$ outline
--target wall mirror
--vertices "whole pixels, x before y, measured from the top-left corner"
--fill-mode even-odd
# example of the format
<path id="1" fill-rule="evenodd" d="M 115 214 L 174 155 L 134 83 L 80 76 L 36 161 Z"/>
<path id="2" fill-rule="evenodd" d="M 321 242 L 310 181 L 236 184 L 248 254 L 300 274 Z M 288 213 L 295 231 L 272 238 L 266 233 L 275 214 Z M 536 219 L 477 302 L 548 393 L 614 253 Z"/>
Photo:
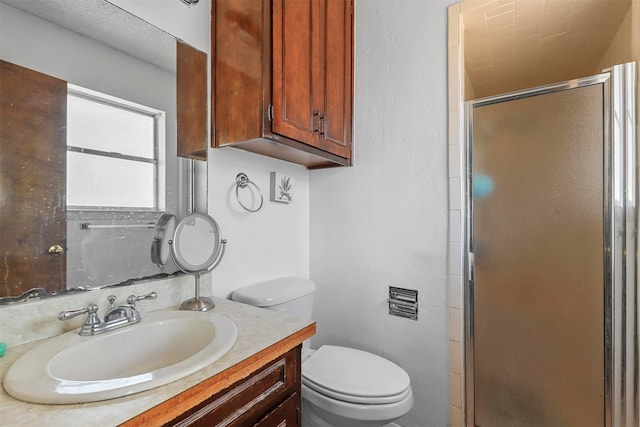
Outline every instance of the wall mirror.
<path id="1" fill-rule="evenodd" d="M 0 251 L 5 262 L 0 269 L 0 304 L 13 302 L 30 289 L 41 288 L 48 294 L 130 283 L 134 280 L 165 276 L 180 271 L 171 260 L 161 267 L 152 261 L 150 253 L 156 223 L 163 214 L 170 213 L 180 218 L 186 215 L 193 203 L 191 161 L 176 156 L 177 123 L 176 118 L 176 38 L 104 0 L 0 0 L 0 54 L 2 99 L 15 96 L 28 107 L 10 117 L 12 126 L 2 123 L 0 162 L 3 174 L 0 178 Z M 63 105 L 63 123 L 59 122 L 61 113 L 51 113 L 51 104 Z M 41 203 L 36 205 L 28 196 L 39 191 Z M 2 103 L 0 113 L 9 121 L 8 106 Z M 25 231 L 14 232 L 18 225 Z M 51 131 L 42 135 L 48 125 Z"/>

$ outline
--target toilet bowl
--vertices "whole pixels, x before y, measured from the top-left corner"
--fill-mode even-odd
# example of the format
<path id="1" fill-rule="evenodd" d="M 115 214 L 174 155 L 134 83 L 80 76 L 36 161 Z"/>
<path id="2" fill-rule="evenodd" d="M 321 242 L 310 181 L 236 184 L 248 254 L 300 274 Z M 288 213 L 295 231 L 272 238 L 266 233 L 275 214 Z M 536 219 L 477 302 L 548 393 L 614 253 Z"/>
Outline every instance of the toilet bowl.
<path id="1" fill-rule="evenodd" d="M 409 378 L 405 371 L 397 365 L 375 354 L 347 347 L 324 345 L 303 360 L 302 371 L 303 427 L 356 426 L 382 426 L 406 414 L 413 405 L 413 396 Z"/>
<path id="2" fill-rule="evenodd" d="M 413 395 L 408 374 L 398 365 L 382 357 L 372 353 L 352 348 L 325 344 L 316 350 L 310 350 L 306 341 L 302 353 L 302 427 L 349 427 L 382 426 L 406 414 L 413 406 Z M 237 289 L 232 295 L 233 300 L 277 311 L 282 311 L 293 316 L 311 318 L 312 301 L 315 290 L 315 283 L 306 279 L 289 277 L 254 284 Z"/>

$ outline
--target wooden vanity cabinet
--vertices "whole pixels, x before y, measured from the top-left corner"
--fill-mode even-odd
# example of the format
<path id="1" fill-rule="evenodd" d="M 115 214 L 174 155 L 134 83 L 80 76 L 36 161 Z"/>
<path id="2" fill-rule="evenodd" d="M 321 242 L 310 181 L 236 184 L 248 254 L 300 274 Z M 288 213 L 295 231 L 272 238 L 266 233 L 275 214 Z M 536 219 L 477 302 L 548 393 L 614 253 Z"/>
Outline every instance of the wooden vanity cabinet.
<path id="1" fill-rule="evenodd" d="M 279 426 L 300 426 L 301 410 L 301 346 L 298 346 L 257 370 L 248 377 L 240 380 L 195 406 L 164 426 L 231 426 L 241 427 L 254 426 L 268 427 Z"/>
<path id="2" fill-rule="evenodd" d="M 353 0 L 216 0 L 212 5 L 212 144 L 216 147 L 231 146 L 293 162 L 312 168 L 352 164 L 352 138 L 353 60 L 352 56 L 353 34 Z"/>

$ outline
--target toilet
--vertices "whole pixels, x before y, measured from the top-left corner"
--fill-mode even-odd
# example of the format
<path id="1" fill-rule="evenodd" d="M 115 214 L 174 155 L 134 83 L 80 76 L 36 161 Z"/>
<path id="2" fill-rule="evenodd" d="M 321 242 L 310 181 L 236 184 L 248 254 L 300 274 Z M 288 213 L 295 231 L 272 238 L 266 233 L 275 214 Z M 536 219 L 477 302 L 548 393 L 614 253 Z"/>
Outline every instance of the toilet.
<path id="1" fill-rule="evenodd" d="M 343 346 L 325 345 L 316 350 L 311 350 L 305 341 L 302 351 L 302 427 L 333 427 L 382 426 L 406 414 L 413 407 L 413 395 L 408 374 L 400 367 L 392 362 L 372 353 Z M 292 277 L 287 277 L 253 284 L 235 290 L 232 295 L 233 300 L 255 306 L 286 313 L 295 317 L 311 319 L 313 297 L 315 292 L 315 284 L 310 280 Z"/>

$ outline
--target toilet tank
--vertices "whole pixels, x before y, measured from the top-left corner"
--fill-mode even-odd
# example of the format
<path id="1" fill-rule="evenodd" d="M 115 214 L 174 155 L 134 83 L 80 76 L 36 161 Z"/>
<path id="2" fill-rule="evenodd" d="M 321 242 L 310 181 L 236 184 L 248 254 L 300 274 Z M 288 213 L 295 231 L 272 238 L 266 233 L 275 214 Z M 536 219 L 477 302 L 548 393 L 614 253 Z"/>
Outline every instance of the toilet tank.
<path id="1" fill-rule="evenodd" d="M 232 294 L 232 300 L 272 310 L 286 313 L 291 316 L 306 319 L 312 319 L 312 312 L 313 296 L 316 288 L 314 282 L 307 279 L 295 277 L 285 277 L 256 283 L 236 289 Z"/>

